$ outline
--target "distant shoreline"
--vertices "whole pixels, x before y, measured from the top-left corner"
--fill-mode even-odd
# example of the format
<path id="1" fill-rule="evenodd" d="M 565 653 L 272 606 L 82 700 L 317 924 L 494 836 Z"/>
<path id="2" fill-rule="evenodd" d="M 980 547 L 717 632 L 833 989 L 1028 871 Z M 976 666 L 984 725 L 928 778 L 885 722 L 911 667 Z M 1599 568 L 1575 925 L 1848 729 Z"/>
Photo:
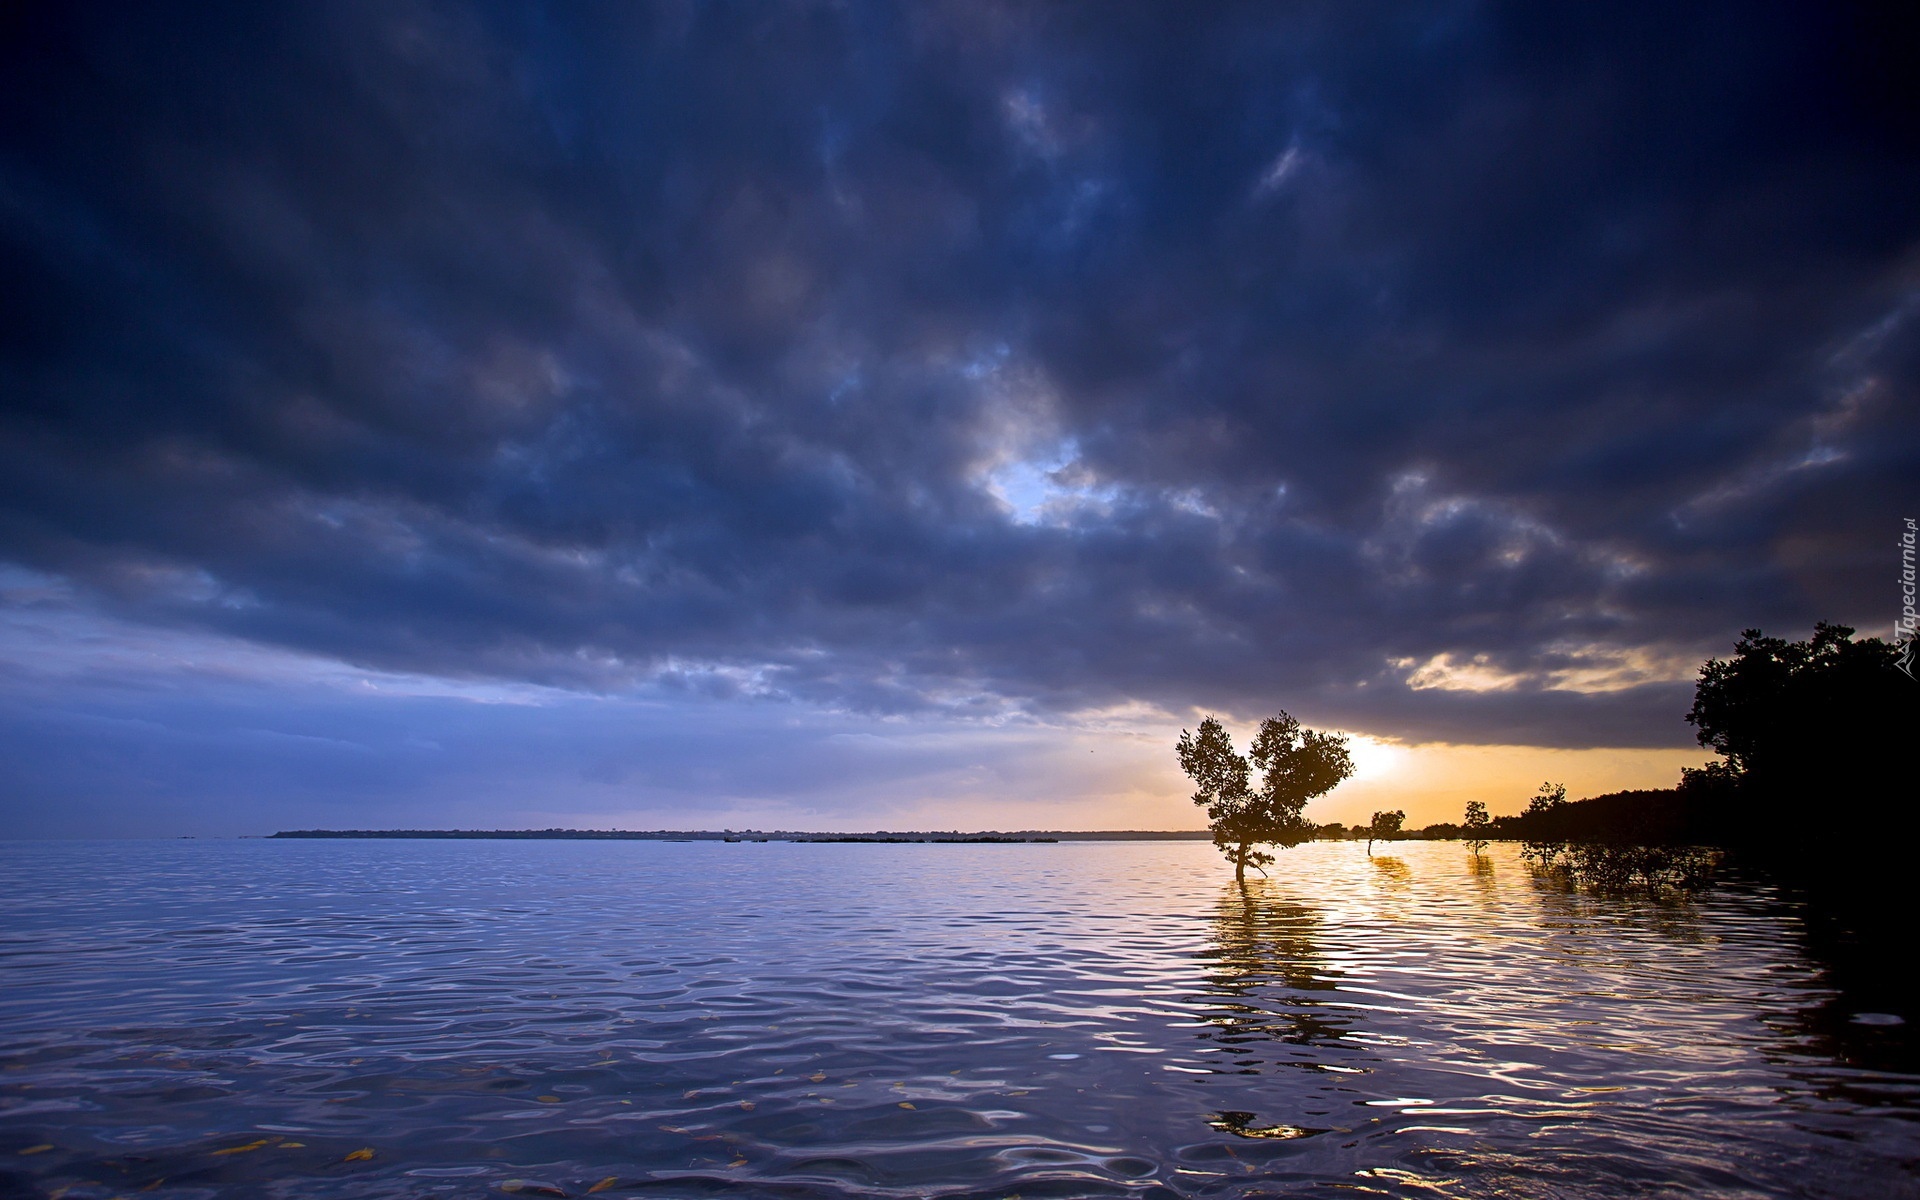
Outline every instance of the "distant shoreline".
<path id="1" fill-rule="evenodd" d="M 1069 841 L 1167 841 L 1210 840 L 1209 830 L 1141 831 L 988 831 L 969 833 L 954 831 L 879 831 L 860 833 L 743 830 L 644 831 L 547 829 L 543 830 L 305 830 L 279 831 L 269 836 L 273 839 L 344 839 L 670 841 L 866 843 L 1043 843 Z"/>

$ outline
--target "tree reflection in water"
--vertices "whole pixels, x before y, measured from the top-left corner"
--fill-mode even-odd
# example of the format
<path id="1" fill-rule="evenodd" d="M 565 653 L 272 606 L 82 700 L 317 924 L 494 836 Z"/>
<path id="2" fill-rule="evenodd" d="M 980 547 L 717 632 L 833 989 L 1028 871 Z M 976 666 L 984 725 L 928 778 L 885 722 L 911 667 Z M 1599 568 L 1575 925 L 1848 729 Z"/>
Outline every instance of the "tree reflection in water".
<path id="1" fill-rule="evenodd" d="M 1381 882 L 1393 885 L 1405 885 L 1411 878 L 1411 873 L 1403 860 L 1397 857 L 1387 856 L 1375 856 L 1368 859 Z"/>
<path id="2" fill-rule="evenodd" d="M 1200 1038 L 1219 1043 L 1234 1065 L 1218 1069 L 1252 1075 L 1274 1066 L 1315 1067 L 1325 1060 L 1310 1049 L 1337 1043 L 1354 1021 L 1350 1011 L 1330 1003 L 1338 987 L 1338 972 L 1331 968 L 1316 945 L 1322 918 L 1313 910 L 1279 894 L 1273 880 L 1251 880 L 1225 888 L 1217 904 L 1210 946 L 1200 954 L 1206 965 Z"/>

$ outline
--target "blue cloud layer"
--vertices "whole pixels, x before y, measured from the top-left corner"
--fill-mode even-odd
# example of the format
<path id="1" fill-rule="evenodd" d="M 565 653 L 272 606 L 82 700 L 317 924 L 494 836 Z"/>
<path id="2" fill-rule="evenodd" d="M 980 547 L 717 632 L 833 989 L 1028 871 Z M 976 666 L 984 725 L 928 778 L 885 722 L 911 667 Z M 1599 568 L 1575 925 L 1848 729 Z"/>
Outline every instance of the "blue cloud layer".
<path id="1" fill-rule="evenodd" d="M 1920 119 L 1903 59 L 1912 28 L 1868 11 L 1745 4 L 1522 11 L 1487 5 L 1009 6 L 1005 5 L 61 7 L 14 17 L 0 87 L 0 556 L 73 590 L 59 604 L 187 637 L 214 634 L 387 671 L 606 694 L 662 693 L 944 721 L 1146 706 L 1295 712 L 1388 736 L 1569 746 L 1684 744 L 1685 664 L 1745 627 L 1890 622 L 1891 538 L 1918 476 Z"/>

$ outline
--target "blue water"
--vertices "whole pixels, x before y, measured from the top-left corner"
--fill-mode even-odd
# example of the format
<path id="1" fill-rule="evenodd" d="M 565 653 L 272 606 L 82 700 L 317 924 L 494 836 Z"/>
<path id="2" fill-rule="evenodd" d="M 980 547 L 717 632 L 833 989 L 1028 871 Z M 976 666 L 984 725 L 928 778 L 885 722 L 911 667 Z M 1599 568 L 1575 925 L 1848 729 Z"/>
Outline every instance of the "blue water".
<path id="1" fill-rule="evenodd" d="M 1195 842 L 1029 845 L 213 841 L 0 845 L 0 1196 L 343 1197 L 574 1195 L 853 1197 L 1254 1196 L 1920 1196 L 1920 1078 L 1876 1063 L 1875 1040 L 1907 1037 L 1895 1014 L 1853 1010 L 1806 943 L 1795 904 L 1759 882 L 1731 882 L 1693 900 L 1588 895 L 1536 878 L 1505 849 L 1477 861 L 1456 844 L 1313 844 L 1283 853 L 1273 877 L 1237 890 L 1212 847 Z"/>

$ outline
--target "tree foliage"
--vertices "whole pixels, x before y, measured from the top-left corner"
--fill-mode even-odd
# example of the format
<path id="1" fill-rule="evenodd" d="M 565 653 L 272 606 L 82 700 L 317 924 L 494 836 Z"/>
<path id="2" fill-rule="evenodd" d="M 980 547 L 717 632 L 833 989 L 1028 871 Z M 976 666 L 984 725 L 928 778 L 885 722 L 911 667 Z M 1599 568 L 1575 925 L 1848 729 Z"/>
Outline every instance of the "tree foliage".
<path id="1" fill-rule="evenodd" d="M 1391 840 L 1399 836 L 1403 828 L 1406 814 L 1399 810 L 1373 812 L 1368 831 L 1368 850 L 1370 854 L 1374 840 Z"/>
<path id="2" fill-rule="evenodd" d="M 1700 670 L 1693 704 L 1685 719 L 1695 727 L 1699 742 L 1721 754 L 1724 761 L 1684 773 L 1680 792 L 1700 823 L 1726 840 L 1804 849 L 1808 835 L 1807 806 L 1829 799 L 1884 809 L 1862 817 L 1891 832 L 1898 826 L 1912 827 L 1913 806 L 1881 785 L 1888 768 L 1920 730 L 1920 687 L 1898 670 L 1899 649 L 1876 638 L 1854 640 L 1852 627 L 1822 622 L 1806 640 L 1790 641 L 1750 629 L 1743 632 L 1730 659 L 1710 659 Z"/>
<path id="3" fill-rule="evenodd" d="M 1844 723 L 1862 729 L 1880 724 L 1873 714 L 1913 716 L 1913 691 L 1896 671 L 1897 649 L 1875 638 L 1852 641 L 1853 628 L 1821 622 L 1807 640 L 1795 642 L 1764 635 L 1759 629 L 1744 630 L 1731 659 L 1711 659 L 1701 667 L 1688 722 L 1696 727 L 1698 741 L 1724 756 L 1727 770 L 1745 777 L 1797 776 L 1827 757 L 1831 748 L 1806 746 L 1807 732 Z"/>
<path id="4" fill-rule="evenodd" d="M 1527 815 L 1538 815 L 1556 812 L 1568 803 L 1565 785 L 1548 782 L 1543 782 L 1535 796 L 1531 798 L 1525 811 Z"/>
<path id="5" fill-rule="evenodd" d="M 1244 880 L 1246 866 L 1262 868 L 1275 860 L 1261 846 L 1290 847 L 1311 839 L 1317 827 L 1302 814 L 1308 801 L 1332 789 L 1352 774 L 1353 764 L 1345 736 L 1306 729 L 1284 711 L 1263 721 L 1250 749 L 1251 762 L 1236 751 L 1229 734 L 1214 716 L 1202 719 L 1197 734 L 1183 731 L 1176 748 L 1181 768 L 1196 784 L 1193 802 L 1206 810 L 1216 847 L 1235 865 L 1236 879 Z M 1257 788 L 1253 781 L 1255 768 L 1260 772 Z"/>
<path id="6" fill-rule="evenodd" d="M 1557 858 L 1566 852 L 1569 842 L 1559 826 L 1565 823 L 1557 819 L 1569 809 L 1565 785 L 1544 781 L 1535 796 L 1531 798 L 1522 817 L 1533 819 L 1527 823 L 1531 830 L 1530 836 L 1523 842 L 1523 858 L 1543 869 L 1552 868 Z"/>
<path id="7" fill-rule="evenodd" d="M 1478 855 L 1488 846 L 1492 823 L 1486 804 L 1477 800 L 1467 802 L 1462 828 L 1468 847 L 1473 854 Z"/>

